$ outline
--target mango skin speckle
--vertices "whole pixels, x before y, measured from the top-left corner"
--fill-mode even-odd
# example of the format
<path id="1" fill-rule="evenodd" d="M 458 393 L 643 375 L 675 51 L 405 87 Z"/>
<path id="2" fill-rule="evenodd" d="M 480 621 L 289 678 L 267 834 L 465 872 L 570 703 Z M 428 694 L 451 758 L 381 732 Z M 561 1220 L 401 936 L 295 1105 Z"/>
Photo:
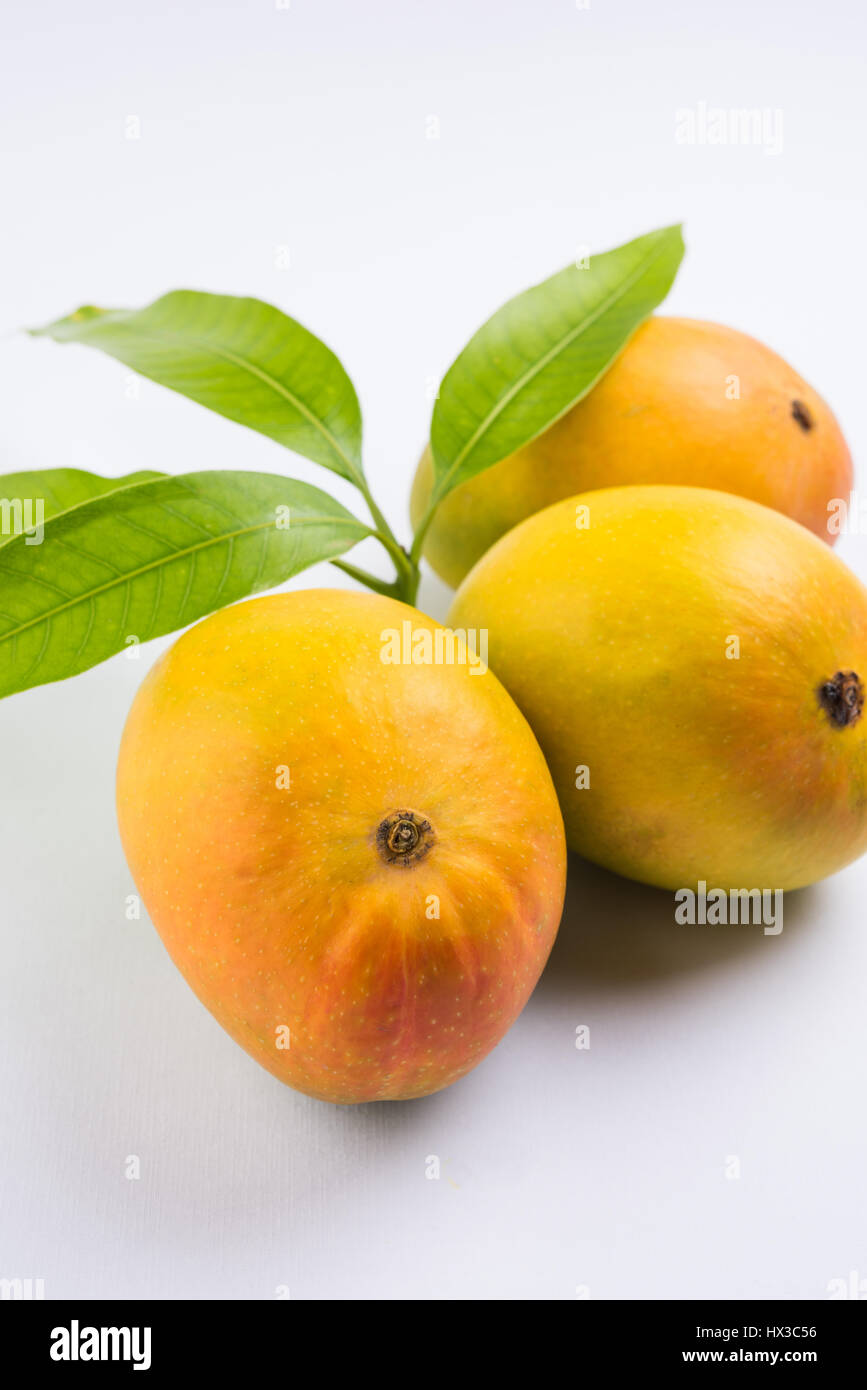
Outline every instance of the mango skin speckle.
<path id="1" fill-rule="evenodd" d="M 169 953 L 195 992 L 231 1036 L 276 1077 L 308 1095 L 339 1103 L 412 1098 L 440 1090 L 467 1072 L 493 1048 L 520 1012 L 545 965 L 559 925 L 565 887 L 566 853 L 562 819 L 544 757 L 520 712 L 492 673 L 472 674 L 466 665 L 382 663 L 382 633 L 410 620 L 415 630 L 439 626 L 412 608 L 379 595 L 310 589 L 256 599 L 222 610 L 185 633 L 153 667 L 134 701 L 122 739 L 116 780 L 120 834 L 134 880 Z M 377 848 L 377 829 L 389 814 L 407 808 L 430 821 L 435 843 L 407 866 L 384 862 Z"/>
<path id="2" fill-rule="evenodd" d="M 559 794 L 570 848 L 616 873 L 667 889 L 693 887 L 701 880 L 721 889 L 785 889 L 805 886 L 839 869 L 867 850 L 867 716 L 839 727 L 822 703 L 824 683 L 856 674 L 867 687 L 867 590 L 825 544 L 788 517 L 740 497 L 703 488 L 648 486 L 602 489 L 563 501 L 531 517 L 504 536 L 473 569 L 457 593 L 448 622 L 489 629 L 489 662 L 525 714 L 544 751 Z"/>

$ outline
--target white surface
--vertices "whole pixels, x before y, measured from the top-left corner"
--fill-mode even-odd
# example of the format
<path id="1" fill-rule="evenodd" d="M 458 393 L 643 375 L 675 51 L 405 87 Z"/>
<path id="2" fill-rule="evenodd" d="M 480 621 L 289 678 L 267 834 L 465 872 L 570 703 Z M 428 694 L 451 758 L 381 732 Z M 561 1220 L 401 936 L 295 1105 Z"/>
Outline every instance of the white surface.
<path id="1" fill-rule="evenodd" d="M 825 1297 L 829 1279 L 867 1274 L 864 1089 L 867 861 L 787 901 L 785 933 L 675 927 L 670 897 L 576 865 L 560 939 L 537 993 L 503 1044 L 474 1074 L 428 1102 L 333 1109 L 281 1088 L 224 1035 L 177 975 L 149 922 L 124 919 L 131 884 L 115 831 L 112 769 L 131 695 L 163 642 L 79 678 L 0 703 L 2 967 L 0 1021 L 0 1277 L 44 1277 L 47 1295 L 269 1298 L 284 1284 L 295 1298 L 418 1297 L 618 1297 Z M 782 351 L 834 404 L 857 457 L 863 454 L 864 15 L 851 0 L 704 3 L 595 0 L 587 11 L 568 0 L 366 0 L 198 4 L 18 1 L 3 14 L 6 213 L 0 274 L 0 332 L 47 321 L 83 302 L 136 306 L 175 286 L 257 294 L 288 309 L 336 348 L 356 381 L 365 413 L 367 468 L 394 524 L 402 527 L 411 471 L 429 421 L 428 389 L 472 330 L 506 297 L 565 264 L 583 243 L 600 250 L 683 216 L 690 250 L 668 309 L 743 327 Z M 131 400 L 125 370 L 99 355 L 11 336 L 1 339 L 0 469 L 73 465 L 116 474 L 139 468 L 252 467 L 329 480 L 271 444 L 144 382 Z M 674 111 L 698 104 L 783 110 L 784 151 L 677 145 Z M 421 605 L 441 616 L 446 590 L 429 579 Z M 864 540 L 853 537 L 839 551 L 864 574 Z M 576 1025 L 592 1026 L 591 1051 L 574 1049 Z M 441 1181 L 424 1178 L 430 1154 L 444 1161 Z M 123 1176 L 129 1154 L 141 1156 L 140 1181 Z M 725 1179 L 726 1156 L 740 1156 L 742 1178 Z M 325 568 L 295 583 L 340 583 Z M 141 139 L 125 139 L 127 117 L 140 117 Z M 440 118 L 440 139 L 425 139 L 430 115 Z M 279 246 L 290 247 L 290 269 L 274 265 Z"/>

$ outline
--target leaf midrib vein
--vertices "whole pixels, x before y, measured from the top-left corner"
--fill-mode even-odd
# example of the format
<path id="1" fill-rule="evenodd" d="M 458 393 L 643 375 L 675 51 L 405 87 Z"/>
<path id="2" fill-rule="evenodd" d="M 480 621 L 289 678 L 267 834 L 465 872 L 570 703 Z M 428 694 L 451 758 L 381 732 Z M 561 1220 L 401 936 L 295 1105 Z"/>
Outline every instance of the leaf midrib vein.
<path id="1" fill-rule="evenodd" d="M 222 359 L 255 376 L 294 406 L 323 437 L 348 469 L 350 478 L 357 483 L 361 474 L 327 426 L 300 399 L 275 377 L 249 360 L 222 348 L 176 331 L 168 330 L 161 334 L 149 333 L 135 326 L 134 333 L 143 340 L 156 343 L 164 347 L 166 339 L 171 339 Z"/>
<path id="2" fill-rule="evenodd" d="M 242 536 L 268 530 L 275 526 L 272 520 L 212 538 L 207 541 L 174 552 L 84 593 L 77 595 L 68 601 L 0 635 L 0 643 L 15 638 L 23 632 L 42 623 L 48 624 L 61 613 L 81 603 L 87 602 L 108 591 L 121 585 L 128 585 L 139 576 L 200 552 L 211 546 L 233 541 Z M 292 522 L 287 531 L 297 530 L 300 526 L 330 524 L 357 527 L 361 524 L 351 517 L 333 517 L 325 515 L 300 518 Z M 367 527 L 366 535 L 372 534 Z"/>
<path id="3" fill-rule="evenodd" d="M 542 358 L 528 368 L 496 403 L 493 409 L 485 416 L 443 477 L 437 491 L 441 493 L 453 475 L 457 471 L 476 444 L 515 396 L 557 356 L 583 333 L 614 303 L 625 294 L 665 251 L 666 247 L 662 246 L 652 255 L 640 262 L 633 273 L 602 301 L 594 312 L 589 315 L 554 344 Z"/>

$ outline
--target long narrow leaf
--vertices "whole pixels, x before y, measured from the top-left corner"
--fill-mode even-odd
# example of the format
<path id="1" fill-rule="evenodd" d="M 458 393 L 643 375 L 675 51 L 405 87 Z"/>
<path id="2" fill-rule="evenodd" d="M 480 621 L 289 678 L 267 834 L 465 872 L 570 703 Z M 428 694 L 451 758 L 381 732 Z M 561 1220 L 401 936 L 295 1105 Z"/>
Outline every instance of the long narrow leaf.
<path id="1" fill-rule="evenodd" d="M 300 323 L 260 300 L 182 290 L 171 292 L 142 310 L 108 310 L 85 305 L 71 315 L 31 332 L 64 343 L 78 343 L 98 348 L 144 376 L 183 395 L 232 420 L 257 431 L 354 482 L 362 478 L 360 406 L 352 383 L 336 356 Z"/>
<path id="2" fill-rule="evenodd" d="M 610 252 L 594 256 L 586 269 L 573 265 L 506 303 L 472 338 L 445 376 L 433 411 L 431 438 L 435 475 L 435 498 L 439 500 L 458 485 L 509 455 L 541 433 L 587 393 L 625 345 L 634 331 L 668 293 L 685 250 L 679 226 L 648 234 Z"/>
<path id="3" fill-rule="evenodd" d="M 337 502 L 315 487 L 275 475 L 215 470 L 159 479 L 119 490 L 67 510 L 46 523 L 42 543 L 34 545 L 22 534 L 0 549 L 0 697 L 82 672 L 127 646 L 178 629 L 228 603 L 279 584 L 314 563 L 341 555 L 372 532 Z"/>

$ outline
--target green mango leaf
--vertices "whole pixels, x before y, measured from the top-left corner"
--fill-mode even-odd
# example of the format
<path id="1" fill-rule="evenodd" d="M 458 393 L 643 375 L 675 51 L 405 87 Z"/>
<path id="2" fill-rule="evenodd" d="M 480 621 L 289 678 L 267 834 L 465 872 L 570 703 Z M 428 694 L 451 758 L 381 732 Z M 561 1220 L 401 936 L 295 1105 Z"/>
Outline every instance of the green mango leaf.
<path id="1" fill-rule="evenodd" d="M 506 303 L 475 334 L 445 375 L 432 415 L 431 442 L 435 471 L 434 504 L 454 488 L 512 453 L 548 428 L 590 390 L 624 347 L 635 330 L 669 292 L 685 250 L 680 227 L 672 226 L 639 238 L 615 250 L 592 257 L 588 268 L 572 265 Z"/>
<path id="2" fill-rule="evenodd" d="M 161 472 L 146 470 L 132 473 L 119 478 L 108 478 L 83 470 L 67 468 L 32 470 L 0 475 L 0 546 L 23 531 L 81 503 L 113 491 L 164 476 Z"/>
<path id="3" fill-rule="evenodd" d="M 372 531 L 320 489 L 276 475 L 229 471 L 209 471 L 156 479 L 110 493 L 69 509 L 46 522 L 41 545 L 22 534 L 0 549 L 0 697 L 80 673 L 124 648 L 178 629 L 231 602 L 274 586 L 316 562 L 341 555 Z"/>
<path id="4" fill-rule="evenodd" d="M 360 407 L 353 385 L 336 356 L 302 325 L 272 306 L 258 300 L 181 290 L 169 293 L 142 310 L 107 310 L 85 305 L 69 316 L 30 333 L 64 343 L 73 342 L 98 348 L 144 376 L 266 436 L 358 484 L 363 475 L 361 456 L 362 425 Z"/>

